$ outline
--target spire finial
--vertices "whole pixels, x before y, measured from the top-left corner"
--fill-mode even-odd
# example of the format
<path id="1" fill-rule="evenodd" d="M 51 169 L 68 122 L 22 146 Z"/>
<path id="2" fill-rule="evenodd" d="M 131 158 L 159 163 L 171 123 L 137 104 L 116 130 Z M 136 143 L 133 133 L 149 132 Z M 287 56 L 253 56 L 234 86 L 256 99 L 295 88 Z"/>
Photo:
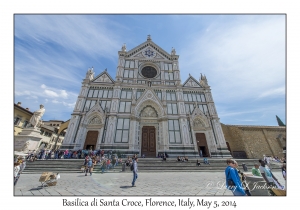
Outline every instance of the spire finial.
<path id="1" fill-rule="evenodd" d="M 176 51 L 172 46 L 171 55 L 176 55 Z"/>
<path id="2" fill-rule="evenodd" d="M 126 52 L 126 44 L 125 42 L 122 46 L 121 50 L 124 52 Z"/>
<path id="3" fill-rule="evenodd" d="M 151 36 L 150 33 L 147 37 L 147 41 L 151 40 Z"/>

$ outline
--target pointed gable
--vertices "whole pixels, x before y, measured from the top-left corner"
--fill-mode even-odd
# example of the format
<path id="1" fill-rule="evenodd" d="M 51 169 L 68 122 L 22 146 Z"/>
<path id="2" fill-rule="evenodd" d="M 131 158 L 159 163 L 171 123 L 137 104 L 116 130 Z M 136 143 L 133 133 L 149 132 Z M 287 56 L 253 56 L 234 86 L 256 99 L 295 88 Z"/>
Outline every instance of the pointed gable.
<path id="1" fill-rule="evenodd" d="M 114 83 L 114 81 L 111 77 L 106 70 L 104 71 L 98 75 L 95 79 L 92 80 L 92 82 L 97 83 Z"/>
<path id="2" fill-rule="evenodd" d="M 164 115 L 165 114 L 163 109 L 163 105 L 161 101 L 156 94 L 152 89 L 146 89 L 137 101 L 136 104 L 135 113 L 139 115 L 141 114 L 141 111 L 146 107 L 144 106 L 150 105 L 152 106 L 160 117 Z"/>
<path id="3" fill-rule="evenodd" d="M 90 125 L 103 125 L 105 120 L 105 113 L 99 103 L 99 99 L 97 102 L 86 114 L 85 124 Z"/>
<path id="4" fill-rule="evenodd" d="M 188 76 L 190 77 L 183 83 L 183 87 L 202 87 L 198 81 L 193 77 L 192 76 Z"/>
<path id="5" fill-rule="evenodd" d="M 158 59 L 171 60 L 171 55 L 164 50 L 156 44 L 150 40 L 147 40 L 147 41 L 130 50 L 126 53 L 126 57 L 129 58 L 137 58 L 154 59 Z"/>

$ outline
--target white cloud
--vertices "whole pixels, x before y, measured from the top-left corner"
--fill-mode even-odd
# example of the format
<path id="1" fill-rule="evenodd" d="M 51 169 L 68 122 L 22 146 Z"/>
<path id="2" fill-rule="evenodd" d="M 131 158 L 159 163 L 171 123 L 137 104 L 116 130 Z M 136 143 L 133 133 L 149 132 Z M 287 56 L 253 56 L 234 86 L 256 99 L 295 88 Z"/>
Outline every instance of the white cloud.
<path id="1" fill-rule="evenodd" d="M 65 107 L 66 105 L 66 107 L 74 109 L 76 102 L 72 103 L 70 103 L 62 102 Z"/>
<path id="2" fill-rule="evenodd" d="M 61 91 L 60 96 L 61 97 L 65 99 L 68 98 L 68 92 L 67 94 L 66 90 L 61 90 L 60 93 Z"/>
<path id="3" fill-rule="evenodd" d="M 273 89 L 265 91 L 258 96 L 258 98 L 270 97 L 275 96 L 281 95 L 285 95 L 285 87 L 280 87 L 282 88 Z"/>
<path id="4" fill-rule="evenodd" d="M 41 87 L 42 89 L 46 89 L 48 87 L 46 85 L 42 84 Z"/>
<path id="5" fill-rule="evenodd" d="M 284 15 L 271 17 L 269 16 L 257 16 L 249 18 L 238 18 L 234 21 L 230 22 L 222 22 L 214 23 L 209 26 L 209 31 L 205 33 L 202 31 L 191 36 L 191 43 L 183 50 L 181 58 L 181 69 L 185 69 L 184 75 L 191 73 L 194 77 L 199 78 L 199 73 L 204 73 L 207 77 L 209 83 L 213 88 L 214 92 L 214 96 L 221 100 L 227 100 L 237 98 L 241 99 L 248 98 L 256 98 L 261 91 L 284 85 L 285 79 L 285 24 Z"/>
<path id="6" fill-rule="evenodd" d="M 59 96 L 56 92 L 49 90 L 44 90 L 44 92 L 47 96 L 52 97 L 59 97 Z"/>
<path id="7" fill-rule="evenodd" d="M 57 103 L 62 103 L 55 99 L 51 101 L 53 102 L 51 103 L 59 104 Z"/>

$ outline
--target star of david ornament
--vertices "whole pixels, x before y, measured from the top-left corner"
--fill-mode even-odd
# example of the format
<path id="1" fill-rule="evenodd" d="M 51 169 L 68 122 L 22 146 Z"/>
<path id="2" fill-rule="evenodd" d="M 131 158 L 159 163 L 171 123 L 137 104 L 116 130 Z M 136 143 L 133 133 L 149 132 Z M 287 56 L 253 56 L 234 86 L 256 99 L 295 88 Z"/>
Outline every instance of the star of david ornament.
<path id="1" fill-rule="evenodd" d="M 144 55 L 147 57 L 148 56 L 149 57 L 153 57 L 157 54 L 155 52 L 149 49 L 148 49 L 144 51 Z"/>

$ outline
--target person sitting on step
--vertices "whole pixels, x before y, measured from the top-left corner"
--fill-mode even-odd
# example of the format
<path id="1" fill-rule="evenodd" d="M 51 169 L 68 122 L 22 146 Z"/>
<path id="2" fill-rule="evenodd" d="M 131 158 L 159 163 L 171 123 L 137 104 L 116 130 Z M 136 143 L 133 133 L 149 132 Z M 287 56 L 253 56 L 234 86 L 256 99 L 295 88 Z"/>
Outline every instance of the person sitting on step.
<path id="1" fill-rule="evenodd" d="M 204 158 L 204 164 L 209 164 L 210 166 L 210 164 L 207 158 Z"/>

